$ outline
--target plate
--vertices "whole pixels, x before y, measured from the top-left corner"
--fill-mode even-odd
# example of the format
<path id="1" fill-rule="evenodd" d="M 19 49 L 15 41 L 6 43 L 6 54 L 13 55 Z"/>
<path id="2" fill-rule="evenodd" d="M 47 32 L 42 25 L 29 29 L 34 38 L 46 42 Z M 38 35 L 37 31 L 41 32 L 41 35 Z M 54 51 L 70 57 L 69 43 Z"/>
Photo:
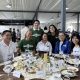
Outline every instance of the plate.
<path id="1" fill-rule="evenodd" d="M 54 54 L 53 56 L 57 58 L 59 58 L 63 59 L 67 56 L 66 55 L 62 54 Z"/>
<path id="2" fill-rule="evenodd" d="M 79 70 L 79 69 L 73 66 L 69 66 L 71 67 L 67 67 L 67 69 L 73 71 L 74 72 L 78 72 Z"/>
<path id="3" fill-rule="evenodd" d="M 70 70 L 64 70 L 62 71 L 61 72 L 61 73 L 63 76 L 74 77 L 76 76 L 76 73 L 75 73 Z"/>
<path id="4" fill-rule="evenodd" d="M 6 73 L 10 73 L 13 69 L 14 67 L 11 65 L 6 65 L 3 69 L 4 72 Z"/>
<path id="5" fill-rule="evenodd" d="M 60 77 L 58 77 L 52 76 L 47 80 L 64 80 Z"/>
<path id="6" fill-rule="evenodd" d="M 30 69 L 29 68 L 28 73 L 32 74 L 36 73 L 35 69 Z"/>
<path id="7" fill-rule="evenodd" d="M 80 61 L 77 59 L 70 59 L 72 58 L 66 60 L 66 62 L 70 64 L 74 64 L 72 65 L 76 64 L 79 65 L 80 63 Z"/>
<path id="8" fill-rule="evenodd" d="M 46 79 L 35 78 L 33 79 L 29 79 L 32 80 L 44 80 Z"/>

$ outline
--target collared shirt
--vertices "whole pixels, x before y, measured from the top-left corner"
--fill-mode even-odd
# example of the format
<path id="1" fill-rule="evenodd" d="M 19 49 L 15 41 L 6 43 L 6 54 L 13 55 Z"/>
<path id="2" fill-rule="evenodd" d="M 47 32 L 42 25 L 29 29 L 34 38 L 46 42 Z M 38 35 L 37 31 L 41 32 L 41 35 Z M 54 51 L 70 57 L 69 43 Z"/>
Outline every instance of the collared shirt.
<path id="1" fill-rule="evenodd" d="M 62 54 L 63 52 L 61 49 L 61 47 L 63 43 L 64 42 L 60 42 L 59 49 L 59 53 Z"/>
<path id="2" fill-rule="evenodd" d="M 79 47 L 74 47 L 73 50 L 72 55 L 79 56 L 80 56 L 80 47 L 78 46 Z"/>
<path id="3" fill-rule="evenodd" d="M 38 33 L 33 34 L 32 36 L 36 37 L 40 37 L 42 35 Z M 33 27 L 34 32 L 35 31 L 39 31 L 40 29 L 41 28 L 36 29 Z"/>
<path id="4" fill-rule="evenodd" d="M 37 45 L 36 50 L 38 51 L 42 51 L 49 52 L 49 55 L 51 55 L 52 51 L 52 46 L 50 42 L 48 41 L 45 43 L 44 44 L 41 40 Z"/>
<path id="5" fill-rule="evenodd" d="M 64 42 L 60 42 L 59 49 L 60 53 L 62 51 L 61 48 L 61 47 L 63 43 Z"/>
<path id="6" fill-rule="evenodd" d="M 16 47 L 14 43 L 12 42 L 11 41 L 8 47 L 4 42 L 5 41 L 1 41 L 0 44 L 0 62 L 4 62 L 9 60 L 13 58 L 14 56 L 14 52 L 16 52 Z"/>
<path id="7" fill-rule="evenodd" d="M 36 29 L 33 27 L 34 32 L 36 30 L 38 30 L 39 32 L 40 28 Z"/>

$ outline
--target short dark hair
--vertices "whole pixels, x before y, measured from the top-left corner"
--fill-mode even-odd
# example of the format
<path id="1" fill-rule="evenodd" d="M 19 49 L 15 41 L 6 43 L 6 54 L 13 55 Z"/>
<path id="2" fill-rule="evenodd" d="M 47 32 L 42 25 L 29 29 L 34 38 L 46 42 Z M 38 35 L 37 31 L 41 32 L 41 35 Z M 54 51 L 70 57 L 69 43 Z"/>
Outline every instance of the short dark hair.
<path id="1" fill-rule="evenodd" d="M 41 40 L 44 34 L 46 34 L 47 35 L 47 39 L 48 39 L 48 34 L 44 32 L 41 36 Z"/>
<path id="2" fill-rule="evenodd" d="M 2 36 L 6 34 L 7 32 L 11 33 L 11 31 L 10 30 L 6 30 L 2 32 Z"/>
<path id="3" fill-rule="evenodd" d="M 62 31 L 58 32 L 61 33 L 65 35 L 66 37 L 66 33 Z"/>
<path id="4" fill-rule="evenodd" d="M 36 22 L 38 22 L 40 25 L 40 21 L 39 20 L 35 20 L 34 19 L 33 24 Z"/>

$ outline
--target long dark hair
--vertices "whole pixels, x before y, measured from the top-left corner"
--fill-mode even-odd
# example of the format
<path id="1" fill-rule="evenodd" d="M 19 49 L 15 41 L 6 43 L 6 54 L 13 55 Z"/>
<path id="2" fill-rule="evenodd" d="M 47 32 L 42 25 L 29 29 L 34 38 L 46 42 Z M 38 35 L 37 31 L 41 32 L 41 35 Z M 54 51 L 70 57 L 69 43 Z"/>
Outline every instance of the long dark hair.
<path id="1" fill-rule="evenodd" d="M 79 40 L 78 44 L 80 47 L 80 37 L 78 32 L 74 32 L 76 33 L 72 33 L 71 40 L 71 45 L 72 49 L 73 49 L 75 45 L 72 41 L 73 37 L 77 37 L 78 41 Z"/>
<path id="2" fill-rule="evenodd" d="M 55 36 L 58 36 L 59 32 L 55 25 L 53 25 L 53 24 L 49 26 L 49 33 L 52 33 L 50 31 L 50 27 L 53 26 L 55 30 Z"/>

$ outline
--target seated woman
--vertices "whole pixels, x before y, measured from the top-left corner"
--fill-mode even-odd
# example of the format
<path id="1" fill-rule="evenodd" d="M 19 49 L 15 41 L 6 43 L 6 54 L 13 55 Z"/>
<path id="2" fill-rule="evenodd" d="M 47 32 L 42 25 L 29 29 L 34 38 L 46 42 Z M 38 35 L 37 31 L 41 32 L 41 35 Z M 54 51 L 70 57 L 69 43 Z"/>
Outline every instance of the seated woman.
<path id="1" fill-rule="evenodd" d="M 42 40 L 39 42 L 38 43 L 36 49 L 36 51 L 41 51 L 45 53 L 45 52 L 50 54 L 48 55 L 51 55 L 52 51 L 52 46 L 50 42 L 48 41 L 48 37 L 46 33 L 45 32 L 42 36 Z"/>
<path id="2" fill-rule="evenodd" d="M 72 55 L 79 56 L 80 56 L 80 37 L 78 33 L 76 33 L 72 35 L 71 40 L 73 44 Z"/>
<path id="3" fill-rule="evenodd" d="M 11 40 L 12 36 L 11 38 L 11 31 L 7 30 L 5 30 L 4 32 L 3 30 L 2 37 L 2 41 L 0 43 L 0 62 L 4 62 L 10 60 L 12 60 L 14 58 L 14 54 L 16 51 L 16 47 L 15 42 L 14 44 Z"/>
<path id="4" fill-rule="evenodd" d="M 55 49 L 55 53 L 68 54 L 70 54 L 71 50 L 71 46 L 70 43 L 66 38 L 66 34 L 64 32 L 60 32 L 59 35 L 59 40 L 60 41 L 56 42 Z"/>
<path id="5" fill-rule="evenodd" d="M 33 39 L 32 38 L 32 32 L 29 30 L 28 30 L 25 35 L 25 38 L 20 41 L 18 45 L 18 53 L 23 52 L 25 52 L 32 51 L 30 52 L 35 51 L 35 44 Z"/>

